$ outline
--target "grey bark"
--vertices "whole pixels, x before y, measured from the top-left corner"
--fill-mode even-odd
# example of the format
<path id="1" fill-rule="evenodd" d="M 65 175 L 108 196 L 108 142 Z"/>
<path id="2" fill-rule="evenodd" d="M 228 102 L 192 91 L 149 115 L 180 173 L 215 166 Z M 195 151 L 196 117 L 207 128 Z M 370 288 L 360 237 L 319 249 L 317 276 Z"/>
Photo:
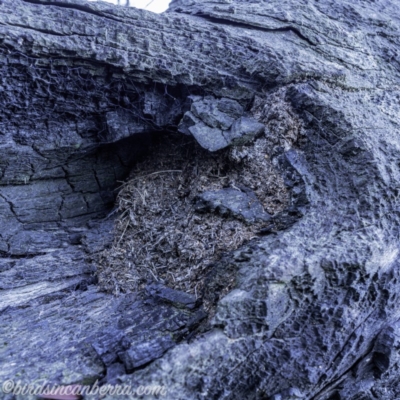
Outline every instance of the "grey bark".
<path id="1" fill-rule="evenodd" d="M 395 3 L 387 0 L 365 1 L 220 1 L 174 0 L 166 15 L 79 0 L 0 0 L 0 206 L 1 214 L 0 306 L 0 381 L 19 378 L 23 383 L 43 378 L 55 383 L 122 382 L 136 387 L 150 383 L 167 387 L 167 399 L 395 399 L 400 397 L 399 374 L 399 191 L 399 10 Z M 203 297 L 217 307 L 207 331 L 183 341 L 205 317 L 203 309 L 184 294 L 150 286 L 146 293 L 116 297 L 99 292 L 91 278 L 91 256 L 109 244 L 112 219 L 103 220 L 114 202 L 114 190 L 138 156 L 148 149 L 150 132 L 179 129 L 196 136 L 214 151 L 210 138 L 226 138 L 226 118 L 215 111 L 224 99 L 236 102 L 242 110 L 235 118 L 238 125 L 256 99 L 267 106 L 264 122 L 271 133 L 284 135 L 292 127 L 287 109 L 301 122 L 302 139 L 274 154 L 292 192 L 292 208 L 285 211 L 262 236 L 225 257 L 213 267 Z M 195 113 L 211 98 L 213 123 Z M 220 296 L 231 273 L 236 275 L 236 286 L 227 296 Z M 273 106 L 282 112 L 277 116 L 267 112 Z M 202 99 L 196 107 L 193 99 Z"/>

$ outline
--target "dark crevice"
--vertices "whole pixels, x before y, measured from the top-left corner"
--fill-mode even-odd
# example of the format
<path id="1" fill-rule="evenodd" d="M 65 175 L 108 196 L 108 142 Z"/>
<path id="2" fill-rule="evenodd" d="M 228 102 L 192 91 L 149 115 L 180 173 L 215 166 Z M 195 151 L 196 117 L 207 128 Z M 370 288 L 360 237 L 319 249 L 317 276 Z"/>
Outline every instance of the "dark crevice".
<path id="1" fill-rule="evenodd" d="M 323 388 L 317 392 L 314 396 L 309 399 L 312 400 L 317 400 L 322 398 L 327 395 L 331 392 L 335 390 L 340 383 L 345 379 L 347 375 L 353 371 L 359 364 L 373 352 L 374 343 L 376 339 L 379 335 L 379 332 L 372 341 L 368 349 L 365 353 L 361 355 L 344 371 L 337 378 L 330 382 Z"/>
<path id="2" fill-rule="evenodd" d="M 24 2 L 39 5 L 50 6 L 54 6 L 62 8 L 72 9 L 78 11 L 85 12 L 93 15 L 99 17 L 112 20 L 116 22 L 121 22 L 119 19 L 104 15 L 103 13 L 96 11 L 92 9 L 88 6 L 84 6 L 79 4 L 67 4 L 59 2 L 51 1 L 29 0 L 21 0 Z"/>
<path id="3" fill-rule="evenodd" d="M 336 362 L 336 360 L 340 358 L 343 359 L 342 353 L 350 342 L 353 336 L 358 329 L 370 318 L 374 311 L 376 311 L 374 308 L 365 319 L 358 324 L 348 336 L 347 340 L 345 342 L 341 347 L 341 348 L 331 362 L 331 364 L 328 369 L 328 372 Z"/>
<path id="4" fill-rule="evenodd" d="M 62 215 L 62 210 L 64 205 L 65 199 L 65 197 L 63 196 L 61 196 L 61 201 L 60 206 L 58 212 L 58 216 L 60 223 L 63 220 Z"/>
<path id="5" fill-rule="evenodd" d="M 19 218 L 16 212 L 15 211 L 13 203 L 4 196 L 0 194 L 0 197 L 9 205 L 10 209 L 10 210 L 14 216 L 17 221 L 22 224 L 22 222 Z"/>
<path id="6" fill-rule="evenodd" d="M 99 191 L 103 190 L 102 189 L 97 173 L 96 168 L 93 168 L 93 171 L 94 177 L 98 186 Z"/>
<path id="7" fill-rule="evenodd" d="M 49 34 L 54 36 L 65 37 L 75 36 L 75 34 L 65 34 L 59 33 L 45 29 L 41 29 L 30 27 L 20 24 L 13 24 L 7 23 L 8 26 L 22 28 L 25 30 L 43 33 L 45 34 Z M 87 35 L 79 33 L 79 36 L 82 37 L 92 37 L 95 35 Z"/>
<path id="8" fill-rule="evenodd" d="M 43 256 L 47 254 L 46 252 L 40 252 L 21 254 L 12 254 L 10 251 L 10 244 L 9 246 L 9 250 L 8 252 L 0 251 L 0 257 L 8 259 L 16 260 L 23 259 L 31 259 L 39 256 Z"/>
<path id="9" fill-rule="evenodd" d="M 227 19 L 219 18 L 211 16 L 207 14 L 198 11 L 195 15 L 205 19 L 213 23 L 220 25 L 229 25 L 229 26 L 266 32 L 272 33 L 277 32 L 291 32 L 298 36 L 301 39 L 305 41 L 312 46 L 316 46 L 316 43 L 313 42 L 308 38 L 301 33 L 297 28 L 290 26 L 278 28 L 269 28 L 261 27 L 254 25 L 247 24 L 242 22 L 238 22 Z"/>

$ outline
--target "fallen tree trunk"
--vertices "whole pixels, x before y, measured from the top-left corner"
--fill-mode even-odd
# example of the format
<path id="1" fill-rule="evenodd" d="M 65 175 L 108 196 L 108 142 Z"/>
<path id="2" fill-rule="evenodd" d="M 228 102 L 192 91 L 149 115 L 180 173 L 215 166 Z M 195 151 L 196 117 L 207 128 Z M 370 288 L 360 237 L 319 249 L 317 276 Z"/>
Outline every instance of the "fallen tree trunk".
<path id="1" fill-rule="evenodd" d="M 42 378 L 56 383 L 121 382 L 137 387 L 148 383 L 166 387 L 167 398 L 376 399 L 395 399 L 400 395 L 398 342 L 399 258 L 398 222 L 399 142 L 396 135 L 399 127 L 399 11 L 389 1 L 363 2 L 326 2 L 172 1 L 169 12 L 163 15 L 80 0 L 0 0 L 1 119 L 0 124 L 0 208 L 1 212 L 0 271 L 2 380 L 11 379 L 29 382 Z M 260 123 L 262 134 L 272 143 L 267 156 L 281 173 L 291 199 L 257 238 L 220 258 L 207 276 L 202 297 L 211 315 L 201 334 L 194 333 L 206 314 L 192 296 L 153 284 L 144 292 L 115 297 L 99 291 L 92 280 L 94 254 L 107 248 L 112 240 L 112 219 L 104 219 L 115 201 L 115 189 L 142 153 L 151 151 L 151 134 L 179 131 L 192 136 L 205 148 L 213 152 L 238 144 L 237 140 L 258 135 Z M 202 201 L 217 201 L 209 192 Z M 182 343 L 191 331 L 190 342 Z"/>

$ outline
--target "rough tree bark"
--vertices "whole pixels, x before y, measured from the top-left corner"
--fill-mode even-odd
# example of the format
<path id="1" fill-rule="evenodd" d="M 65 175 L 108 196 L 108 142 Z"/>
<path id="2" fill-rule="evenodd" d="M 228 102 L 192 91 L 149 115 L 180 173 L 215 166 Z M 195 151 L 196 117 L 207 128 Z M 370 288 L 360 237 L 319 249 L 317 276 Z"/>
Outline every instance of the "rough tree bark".
<path id="1" fill-rule="evenodd" d="M 0 380 L 13 379 L 28 383 L 41 378 L 57 383 L 121 382 L 135 386 L 150 384 L 165 385 L 168 399 L 395 399 L 400 397 L 399 250 L 399 73 L 399 8 L 389 0 L 351 0 L 329 1 L 173 0 L 169 12 L 163 15 L 82 0 L 0 0 L 0 208 L 1 212 L 0 259 Z M 234 100 L 248 113 L 257 101 L 267 135 L 285 136 L 295 118 L 301 126 L 297 140 L 272 154 L 292 192 L 292 202 L 282 219 L 295 215 L 292 223 L 276 223 L 276 230 L 223 257 L 209 276 L 203 297 L 217 307 L 206 331 L 183 341 L 205 316 L 201 307 L 188 295 L 152 286 L 146 292 L 115 297 L 99 292 L 91 277 L 94 267 L 90 256 L 110 244 L 112 218 L 104 219 L 114 202 L 114 190 L 138 155 L 149 149 L 149 134 L 156 131 L 176 131 L 185 113 L 181 131 L 197 125 L 201 143 L 213 130 L 202 121 L 190 119 L 191 101 L 207 96 L 210 102 L 223 98 Z M 236 287 L 223 297 L 228 274 L 236 274 Z"/>

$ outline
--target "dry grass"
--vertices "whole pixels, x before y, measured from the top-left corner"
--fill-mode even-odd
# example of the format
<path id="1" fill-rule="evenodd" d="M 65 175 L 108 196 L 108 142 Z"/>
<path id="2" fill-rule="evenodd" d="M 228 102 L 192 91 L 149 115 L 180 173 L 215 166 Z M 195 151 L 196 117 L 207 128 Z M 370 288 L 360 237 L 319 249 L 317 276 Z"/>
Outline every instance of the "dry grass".
<path id="1" fill-rule="evenodd" d="M 118 202 L 121 214 L 116 224 L 115 241 L 112 249 L 101 253 L 98 269 L 99 282 L 103 289 L 114 293 L 135 291 L 149 281 L 161 281 L 171 287 L 198 295 L 210 264 L 218 259 L 221 252 L 235 249 L 244 242 L 251 239 L 261 226 L 257 224 L 249 225 L 243 221 L 214 214 L 197 214 L 193 205 L 196 195 L 205 190 L 244 185 L 254 190 L 266 210 L 272 214 L 284 209 L 288 200 L 288 194 L 281 178 L 272 165 L 267 154 L 267 139 L 261 138 L 251 145 L 210 153 L 201 148 L 193 139 L 182 135 L 163 135 L 156 143 L 151 155 L 142 162 L 138 163 L 132 172 L 130 180 L 124 185 L 119 195 Z"/>
<path id="2" fill-rule="evenodd" d="M 266 131 L 267 145 L 270 152 L 273 152 L 278 147 L 288 150 L 301 139 L 302 133 L 302 123 L 296 112 L 292 108 L 291 104 L 286 101 L 286 95 L 288 88 L 284 87 L 278 89 L 266 98 L 256 96 L 251 112 L 258 121 L 264 123 L 266 127 Z"/>

